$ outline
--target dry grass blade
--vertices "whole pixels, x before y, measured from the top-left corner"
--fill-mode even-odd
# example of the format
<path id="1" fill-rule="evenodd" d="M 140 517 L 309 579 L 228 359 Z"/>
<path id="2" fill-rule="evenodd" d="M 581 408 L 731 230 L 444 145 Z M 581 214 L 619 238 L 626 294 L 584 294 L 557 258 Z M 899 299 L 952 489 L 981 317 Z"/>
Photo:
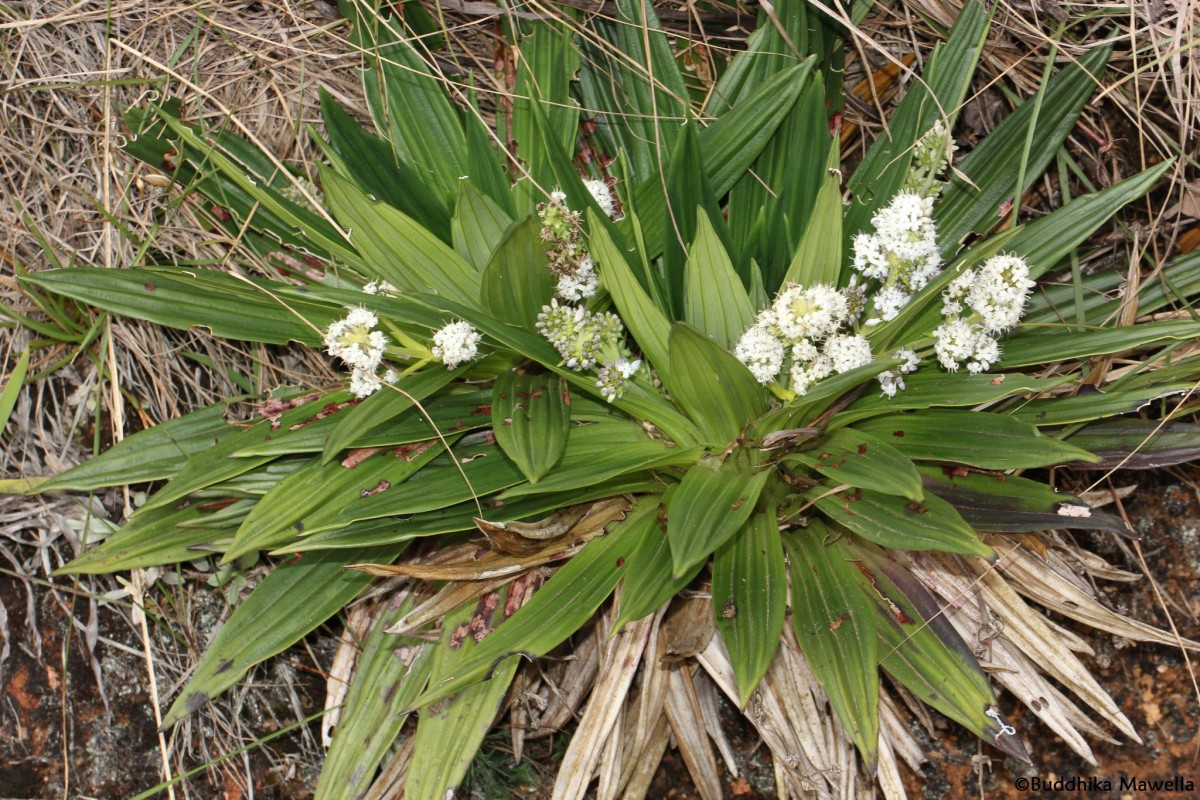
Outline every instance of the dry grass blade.
<path id="1" fill-rule="evenodd" d="M 674 738 L 698 792 L 704 800 L 720 800 L 723 793 L 719 770 L 707 735 L 704 715 L 693 681 L 690 665 L 678 665 L 668 673 L 666 704 L 666 714 L 674 734 Z"/>
<path id="2" fill-rule="evenodd" d="M 1151 642 L 1175 647 L 1181 644 L 1191 650 L 1200 650 L 1200 643 L 1189 640 L 1179 640 L 1169 633 L 1142 622 L 1116 613 L 1104 607 L 1090 594 L 1062 575 L 1059 570 L 1070 568 L 1063 564 L 1057 569 L 1050 569 L 1025 550 L 1006 542 L 991 542 L 1002 555 L 1000 563 L 1002 571 L 1008 576 L 1017 590 L 1045 607 L 1098 629 L 1136 641 Z"/>
<path id="3" fill-rule="evenodd" d="M 618 712 L 629 690 L 654 624 L 652 619 L 643 619 L 627 625 L 606 643 L 600 673 L 585 711 L 561 765 L 552 795 L 554 800 L 565 800 L 582 796 L 596 769 L 607 738 L 614 733 Z"/>

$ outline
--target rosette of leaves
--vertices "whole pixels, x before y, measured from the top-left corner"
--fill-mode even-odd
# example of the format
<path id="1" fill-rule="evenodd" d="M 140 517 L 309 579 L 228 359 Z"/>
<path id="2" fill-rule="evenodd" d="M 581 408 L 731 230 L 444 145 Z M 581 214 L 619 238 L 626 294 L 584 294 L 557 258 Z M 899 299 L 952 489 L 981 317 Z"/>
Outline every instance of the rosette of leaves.
<path id="1" fill-rule="evenodd" d="M 215 222 L 281 271 L 274 279 L 187 268 L 59 269 L 28 276 L 29 283 L 115 313 L 244 341 L 321 347 L 323 333 L 351 307 L 369 308 L 396 347 L 386 355 L 398 378 L 362 399 L 337 386 L 280 394 L 252 422 L 230 426 L 215 407 L 146 430 L 39 488 L 57 491 L 166 480 L 121 529 L 62 572 L 107 572 L 218 555 L 225 564 L 260 552 L 278 564 L 225 623 L 163 721 L 169 727 L 370 591 L 375 575 L 401 576 L 405 600 L 371 614 L 317 796 L 364 797 L 382 764 L 410 798 L 441 798 L 461 781 L 475 750 L 505 703 L 535 732 L 560 727 L 587 693 L 534 710 L 524 698 L 547 687 L 518 667 L 571 641 L 590 651 L 592 692 L 557 780 L 556 797 L 578 797 L 600 769 L 600 796 L 645 794 L 643 762 L 656 763 L 673 729 L 703 795 L 720 796 L 710 741 L 700 733 L 714 684 L 747 713 L 776 757 L 783 790 L 829 797 L 873 778 L 890 797 L 901 793 L 897 762 L 920 760 L 888 684 L 951 717 L 1006 754 L 1028 761 L 1017 731 L 1001 712 L 973 645 L 983 614 L 999 614 L 1012 629 L 997 663 L 1031 670 L 1031 658 L 1113 727 L 1137 735 L 1046 622 L 1026 606 L 1005 577 L 1030 568 L 1024 535 L 1059 527 L 1125 533 L 1121 520 L 1019 472 L 1066 464 L 1087 468 L 1167 463 L 1195 456 L 1194 431 L 1176 422 L 1157 440 L 1130 413 L 1195 382 L 1195 358 L 1169 356 L 1200 329 L 1190 317 L 1121 325 L 1120 275 L 1071 273 L 1074 253 L 1121 207 L 1153 188 L 1168 163 L 994 233 L 1000 211 L 1048 169 L 1105 69 L 1105 47 L 1048 76 L 1041 89 L 958 162 L 934 209 L 944 270 L 897 314 L 866 333 L 876 361 L 817 382 L 799 397 L 770 392 L 730 351 L 782 286 L 850 283 L 850 241 L 912 176 L 914 146 L 938 123 L 952 131 L 990 22 L 985 5 L 971 1 L 844 186 L 836 127 L 845 31 L 806 1 L 783 1 L 706 88 L 691 83 L 648 4 L 618 0 L 613 18 L 512 16 L 503 23 L 506 96 L 448 85 L 426 65 L 435 30 L 414 10 L 404 19 L 360 2 L 341 4 L 364 58 L 372 130 L 323 96 L 325 163 L 314 187 L 239 137 L 190 125 L 172 104 L 128 109 L 129 150 L 211 204 Z M 891 352 L 934 329 L 947 282 L 1000 251 L 1024 258 L 1032 276 L 1074 275 L 1040 287 L 992 371 L 973 375 L 923 366 L 893 398 L 881 395 L 876 375 L 898 365 Z M 598 274 L 598 291 L 578 307 L 617 315 L 629 333 L 621 345 L 641 362 L 617 395 L 603 393 L 594 373 L 573 369 L 537 326 L 556 289 L 539 211 L 559 191 Z M 1142 316 L 1197 292 L 1196 259 L 1180 259 L 1136 299 Z M 1079 730 L 1101 730 L 1042 677 L 1039 715 L 1089 758 Z M 463 321 L 480 334 L 479 358 L 448 368 L 431 351 L 434 332 Z M 1141 352 L 1145 365 L 1086 395 L 1092 358 Z M 1068 581 L 1059 574 L 1021 592 L 1044 605 Z M 584 180 L 606 180 L 620 215 L 603 211 Z M 1165 641 L 1148 627 L 1125 635 Z M 1035 690 L 1006 682 L 1023 701 Z"/>

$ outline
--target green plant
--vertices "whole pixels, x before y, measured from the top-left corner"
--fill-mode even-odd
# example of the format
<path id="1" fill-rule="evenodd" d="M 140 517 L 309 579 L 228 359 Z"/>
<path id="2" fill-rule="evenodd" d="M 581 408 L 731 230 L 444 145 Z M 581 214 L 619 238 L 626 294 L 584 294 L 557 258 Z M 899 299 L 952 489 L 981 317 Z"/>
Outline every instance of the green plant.
<path id="1" fill-rule="evenodd" d="M 897 756 L 880 723 L 896 713 L 881 696 L 880 673 L 1010 755 L 1029 760 L 962 633 L 978 622 L 959 601 L 980 586 L 1018 636 L 1012 664 L 1036 648 L 1053 655 L 1045 669 L 1112 724 L 1134 736 L 1129 723 L 1045 623 L 1025 607 L 994 565 L 1025 563 L 1011 535 L 1065 527 L 1125 533 L 1123 522 L 1020 472 L 1065 464 L 1108 467 L 1136 449 L 1143 457 L 1190 458 L 1195 451 L 1135 420 L 1096 424 L 1193 385 L 1198 364 L 1171 351 L 1200 332 L 1193 318 L 1120 325 L 1113 275 L 1077 276 L 1087 292 L 1036 282 L 1055 272 L 1115 211 L 1153 188 L 1168 163 L 1066 204 L 1033 222 L 991 232 L 1007 197 L 1020 196 L 1054 159 L 1105 65 L 1105 47 L 1057 73 L 947 173 L 952 131 L 990 21 L 982 4 L 971 2 L 844 187 L 831 124 L 840 104 L 841 31 L 805 2 L 781 2 L 697 106 L 650 6 L 619 0 L 617 18 L 506 21 L 513 95 L 492 102 L 469 88 L 448 98 L 403 25 L 363 3 L 343 2 L 355 41 L 372 60 L 365 79 L 376 131 L 366 132 L 328 96 L 322 98 L 327 159 L 316 188 L 237 137 L 187 124 L 173 104 L 129 109 L 130 151 L 214 203 L 214 221 L 289 275 L 281 281 L 198 269 L 54 270 L 25 277 L 26 283 L 121 314 L 243 341 L 323 347 L 351 368 L 349 386 L 280 392 L 246 425 L 228 425 L 214 407 L 133 435 L 101 457 L 39 486 L 46 492 L 169 479 L 120 530 L 62 571 L 103 572 L 189 560 L 200 546 L 230 562 L 262 552 L 283 557 L 223 627 L 163 723 L 175 723 L 356 600 L 379 574 L 410 578 L 403 605 L 380 613 L 369 630 L 317 796 L 360 796 L 412 712 L 422 709 L 407 759 L 406 797 L 441 797 L 460 782 L 522 662 L 546 655 L 600 616 L 608 661 L 560 773 L 557 796 L 579 797 L 592 775 L 633 677 L 652 636 L 689 586 L 707 588 L 717 638 L 690 650 L 741 708 L 757 701 L 759 730 L 803 729 L 826 701 L 869 775 L 895 793 Z M 677 673 L 645 678 L 636 702 L 650 723 L 627 731 L 635 757 L 655 739 L 665 702 L 679 736 L 688 695 Z M 1195 294 L 1194 259 L 1182 260 L 1137 299 L 1143 314 Z M 1145 365 L 1084 396 L 1092 356 L 1143 353 Z M 803 756 L 783 771 L 796 786 L 837 748 L 802 738 Z M 613 161 L 575 159 L 585 107 L 597 123 L 584 142 Z"/>

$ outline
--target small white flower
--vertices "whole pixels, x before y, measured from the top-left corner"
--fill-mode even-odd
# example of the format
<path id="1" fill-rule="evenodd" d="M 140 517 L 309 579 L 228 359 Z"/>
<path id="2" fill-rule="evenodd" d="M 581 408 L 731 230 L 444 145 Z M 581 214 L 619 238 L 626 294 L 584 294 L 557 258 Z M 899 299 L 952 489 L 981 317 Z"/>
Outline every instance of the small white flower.
<path id="1" fill-rule="evenodd" d="M 883 281 L 887 279 L 890 269 L 890 264 L 887 252 L 883 245 L 882 239 L 877 235 L 864 232 L 860 232 L 853 237 L 852 245 L 853 251 L 853 268 L 868 278 Z"/>
<path id="2" fill-rule="evenodd" d="M 935 343 L 935 352 L 942 367 L 951 372 L 956 371 L 960 363 L 972 357 L 975 351 L 978 336 L 973 326 L 963 320 L 955 319 L 948 319 L 934 331 Z"/>
<path id="3" fill-rule="evenodd" d="M 378 322 L 376 315 L 366 308 L 358 307 L 349 310 L 346 317 L 331 324 L 324 336 L 328 354 L 339 358 L 348 365 L 354 368 L 373 372 L 379 365 L 388 342 L 386 335 L 379 331 L 372 330 Z"/>
<path id="4" fill-rule="evenodd" d="M 560 275 L 557 284 L 556 293 L 559 298 L 569 301 L 577 301 L 594 296 L 598 285 L 597 278 L 591 256 L 585 256 L 574 273 Z"/>
<path id="5" fill-rule="evenodd" d="M 352 371 L 349 387 L 352 394 L 359 398 L 364 398 L 376 392 L 383 384 L 383 380 L 374 371 L 367 371 L 356 368 Z"/>
<path id="6" fill-rule="evenodd" d="M 898 391 L 903 391 L 906 387 L 902 373 L 895 371 L 885 371 L 876 376 L 880 384 L 883 395 L 889 398 L 894 398 Z"/>
<path id="7" fill-rule="evenodd" d="M 389 294 L 398 294 L 396 287 L 388 282 L 383 280 L 374 280 L 363 286 L 363 292 L 370 295 Z"/>
<path id="8" fill-rule="evenodd" d="M 873 297 L 874 307 L 884 322 L 895 318 L 903 307 L 911 300 L 911 296 L 898 286 L 883 286 Z"/>
<path id="9" fill-rule="evenodd" d="M 784 355 L 784 345 L 765 326 L 755 325 L 748 329 L 742 336 L 735 347 L 734 354 L 750 371 L 761 384 L 770 383 L 781 371 Z"/>
<path id="10" fill-rule="evenodd" d="M 874 360 L 869 343 L 865 338 L 859 335 L 835 334 L 827 339 L 824 345 L 824 354 L 829 360 L 834 371 L 840 374 L 870 363 Z"/>
<path id="11" fill-rule="evenodd" d="M 432 355 L 444 362 L 449 370 L 478 357 L 478 345 L 483 336 L 465 321 L 457 321 L 447 325 L 434 334 L 433 340 Z"/>
<path id="12" fill-rule="evenodd" d="M 911 374 L 917 370 L 921 360 L 915 351 L 908 349 L 902 349 L 893 353 L 893 358 L 898 359 L 902 361 L 898 368 L 901 374 Z"/>
<path id="13" fill-rule="evenodd" d="M 1000 359 L 1001 351 L 998 340 L 981 331 L 977 335 L 972 360 L 968 364 L 968 370 L 974 374 L 984 372 L 990 369 L 992 365 Z"/>
<path id="14" fill-rule="evenodd" d="M 932 217 L 933 201 L 912 191 L 905 190 L 898 193 L 887 206 L 880 210 L 871 220 L 885 249 L 903 260 L 913 262 L 928 258 L 932 250 L 936 250 L 936 232 Z"/>
<path id="15" fill-rule="evenodd" d="M 566 193 L 558 189 L 554 189 L 550 194 L 551 202 L 558 204 L 565 204 L 567 198 Z"/>
<path id="16" fill-rule="evenodd" d="M 772 314 L 775 326 L 790 343 L 806 337 L 818 342 L 835 331 L 849 318 L 849 304 L 846 297 L 834 287 L 822 284 L 805 287 L 792 284 L 786 287 L 777 297 L 772 306 Z"/>
<path id="17" fill-rule="evenodd" d="M 604 213 L 611 219 L 615 218 L 617 211 L 611 190 L 606 181 L 594 179 L 585 179 L 584 184 L 593 198 Z"/>
<path id="18" fill-rule="evenodd" d="M 792 345 L 791 354 L 793 362 L 808 362 L 813 361 L 820 356 L 820 350 L 814 343 L 807 339 L 802 339 Z"/>

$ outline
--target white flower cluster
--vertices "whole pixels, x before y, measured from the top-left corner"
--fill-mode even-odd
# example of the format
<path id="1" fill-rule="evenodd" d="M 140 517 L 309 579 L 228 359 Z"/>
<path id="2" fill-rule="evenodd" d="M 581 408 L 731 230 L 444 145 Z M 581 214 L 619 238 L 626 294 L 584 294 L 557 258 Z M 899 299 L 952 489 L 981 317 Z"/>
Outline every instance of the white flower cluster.
<path id="1" fill-rule="evenodd" d="M 567 367 L 579 371 L 597 368 L 596 386 L 608 402 L 612 402 L 624 392 L 631 378 L 641 367 L 641 360 L 632 358 L 624 344 L 625 330 L 620 318 L 610 312 L 594 313 L 581 306 L 560 305 L 556 299 L 539 312 L 536 326 L 542 334 L 558 351 Z"/>
<path id="2" fill-rule="evenodd" d="M 346 317 L 331 324 L 325 334 L 324 340 L 329 354 L 339 358 L 353 369 L 349 388 L 358 398 L 366 397 L 379 389 L 383 383 L 392 383 L 395 379 L 395 373 L 389 369 L 381 376 L 378 372 L 388 340 L 384 332 L 373 330 L 378 323 L 378 317 L 363 306 L 350 309 Z"/>
<path id="3" fill-rule="evenodd" d="M 932 199 L 906 189 L 897 194 L 888 205 L 876 213 L 872 220 L 875 233 L 860 232 L 853 237 L 853 268 L 867 278 L 883 284 L 872 296 L 873 307 L 880 321 L 892 320 L 906 304 L 940 272 L 940 252 L 936 240 L 936 231 L 932 216 Z"/>
<path id="4" fill-rule="evenodd" d="M 617 219 L 617 207 L 611 190 L 606 181 L 597 179 L 585 179 L 583 183 L 601 210 L 611 219 Z"/>
<path id="5" fill-rule="evenodd" d="M 787 363 L 792 392 L 804 395 L 811 385 L 834 373 L 842 373 L 871 362 L 873 358 L 868 341 L 860 335 L 841 332 L 842 327 L 853 320 L 853 305 L 844 293 L 831 286 L 822 284 L 806 287 L 790 284 L 780 292 L 771 306 L 760 311 L 755 324 L 744 333 L 734 348 L 734 355 L 747 366 L 758 381 L 765 385 L 775 380 Z"/>
<path id="6" fill-rule="evenodd" d="M 1029 276 L 1028 264 L 1018 256 L 1001 254 L 989 258 L 982 266 L 968 270 L 953 280 L 943 294 L 943 323 L 934 332 L 936 354 L 941 365 L 949 371 L 955 371 L 965 361 L 969 372 L 976 373 L 987 371 L 1001 356 L 998 337 L 1018 324 L 1023 313 L 1029 293 L 1036 284 Z"/>
<path id="7" fill-rule="evenodd" d="M 434 334 L 433 339 L 432 355 L 442 361 L 449 369 L 453 369 L 461 364 L 475 359 L 478 354 L 478 344 L 483 336 L 465 321 L 457 321 L 448 324 Z"/>
<path id="8" fill-rule="evenodd" d="M 550 270 L 559 278 L 555 293 L 562 299 L 574 302 L 593 296 L 597 289 L 597 279 L 592 260 L 580 232 L 580 213 L 567 208 L 565 193 L 556 190 L 551 193 L 549 202 L 538 205 L 537 209 L 542 225 L 539 235 L 545 244 Z"/>

